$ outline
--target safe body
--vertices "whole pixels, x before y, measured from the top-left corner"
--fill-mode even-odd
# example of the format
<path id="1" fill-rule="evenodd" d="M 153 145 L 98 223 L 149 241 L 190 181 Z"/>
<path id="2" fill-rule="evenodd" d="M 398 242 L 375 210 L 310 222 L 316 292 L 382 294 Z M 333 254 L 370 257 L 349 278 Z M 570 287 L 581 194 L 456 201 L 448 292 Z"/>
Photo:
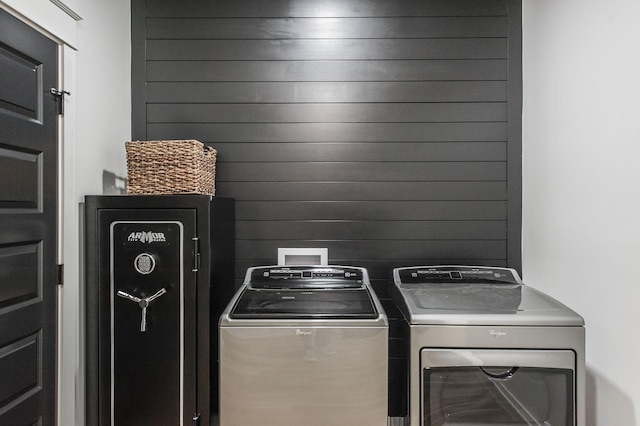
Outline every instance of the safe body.
<path id="1" fill-rule="evenodd" d="M 234 204 L 232 199 L 197 195 L 144 196 L 89 196 L 85 198 L 86 292 L 87 425 L 172 425 L 209 425 L 212 411 L 217 411 L 217 320 L 223 308 L 233 295 L 234 251 Z"/>

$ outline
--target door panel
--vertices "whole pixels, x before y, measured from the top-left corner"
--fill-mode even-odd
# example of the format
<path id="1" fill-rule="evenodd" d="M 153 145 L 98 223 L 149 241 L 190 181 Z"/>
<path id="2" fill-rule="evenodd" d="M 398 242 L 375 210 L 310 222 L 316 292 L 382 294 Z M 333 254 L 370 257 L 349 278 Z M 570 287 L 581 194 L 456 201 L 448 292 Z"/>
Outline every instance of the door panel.
<path id="1" fill-rule="evenodd" d="M 0 127 L 0 248 L 0 425 L 55 425 L 56 409 L 56 281 L 57 129 L 57 112 L 55 100 L 47 91 L 57 83 L 57 44 L 0 9 Z"/>
<path id="2" fill-rule="evenodd" d="M 39 245 L 35 244 L 25 244 L 0 248 L 0 264 L 2 268 L 0 275 L 2 278 L 2 285 L 0 288 L 0 307 L 7 307 L 14 306 L 19 303 L 37 302 L 40 294 L 38 276 L 37 272 L 40 268 L 39 255 Z"/>
<path id="3" fill-rule="evenodd" d="M 41 87 L 42 69 L 41 64 L 36 60 L 19 55 L 20 52 L 14 51 L 7 45 L 0 45 L 0 67 L 3 71 L 3 79 L 2 90 L 0 98 L 0 107 L 7 112 L 30 119 L 36 120 L 40 118 L 42 112 L 40 107 L 42 97 L 39 87 Z"/>
<path id="4" fill-rule="evenodd" d="M 0 187 L 0 208 L 9 208 L 38 209 L 40 199 L 38 190 L 40 186 L 39 171 L 42 165 L 41 157 L 36 153 L 19 151 L 15 146 L 8 149 L 0 147 L 0 169 L 7 178 Z"/>

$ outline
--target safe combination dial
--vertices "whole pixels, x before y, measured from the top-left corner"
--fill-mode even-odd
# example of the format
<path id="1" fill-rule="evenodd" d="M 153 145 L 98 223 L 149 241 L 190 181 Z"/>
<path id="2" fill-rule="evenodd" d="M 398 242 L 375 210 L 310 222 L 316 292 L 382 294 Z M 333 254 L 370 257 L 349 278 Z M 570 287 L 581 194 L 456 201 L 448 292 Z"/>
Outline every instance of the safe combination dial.
<path id="1" fill-rule="evenodd" d="M 156 265 L 156 261 L 154 255 L 149 253 L 140 253 L 134 260 L 134 267 L 137 272 L 143 275 L 150 274 L 155 269 Z"/>

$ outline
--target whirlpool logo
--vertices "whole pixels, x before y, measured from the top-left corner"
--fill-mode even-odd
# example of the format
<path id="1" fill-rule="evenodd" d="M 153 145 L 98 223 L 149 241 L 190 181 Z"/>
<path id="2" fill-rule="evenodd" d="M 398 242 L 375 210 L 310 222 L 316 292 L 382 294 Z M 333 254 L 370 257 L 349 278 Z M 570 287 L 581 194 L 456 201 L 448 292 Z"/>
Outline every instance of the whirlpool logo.
<path id="1" fill-rule="evenodd" d="M 155 242 L 167 242 L 164 232 L 156 232 L 148 231 L 146 232 L 142 231 L 140 232 L 131 232 L 127 238 L 127 242 L 137 242 L 149 244 Z"/>
<path id="2" fill-rule="evenodd" d="M 296 335 L 299 336 L 310 336 L 312 335 L 312 331 L 311 330 L 297 329 L 296 331 Z"/>
<path id="3" fill-rule="evenodd" d="M 489 332 L 490 336 L 495 337 L 502 337 L 507 335 L 507 332 L 503 330 L 497 329 L 499 330 L 493 329 L 492 328 Z"/>

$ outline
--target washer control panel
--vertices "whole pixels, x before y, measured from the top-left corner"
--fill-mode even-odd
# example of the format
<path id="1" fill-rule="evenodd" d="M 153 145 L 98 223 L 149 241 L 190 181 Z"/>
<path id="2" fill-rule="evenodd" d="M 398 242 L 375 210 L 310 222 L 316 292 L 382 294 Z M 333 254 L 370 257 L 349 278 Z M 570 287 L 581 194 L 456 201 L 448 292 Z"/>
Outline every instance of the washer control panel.
<path id="1" fill-rule="evenodd" d="M 293 288 L 316 287 L 358 287 L 362 286 L 364 277 L 363 270 L 359 268 L 351 267 L 336 267 L 284 266 L 275 266 L 271 267 L 261 267 L 255 268 L 250 272 L 249 285 L 254 288 Z"/>

